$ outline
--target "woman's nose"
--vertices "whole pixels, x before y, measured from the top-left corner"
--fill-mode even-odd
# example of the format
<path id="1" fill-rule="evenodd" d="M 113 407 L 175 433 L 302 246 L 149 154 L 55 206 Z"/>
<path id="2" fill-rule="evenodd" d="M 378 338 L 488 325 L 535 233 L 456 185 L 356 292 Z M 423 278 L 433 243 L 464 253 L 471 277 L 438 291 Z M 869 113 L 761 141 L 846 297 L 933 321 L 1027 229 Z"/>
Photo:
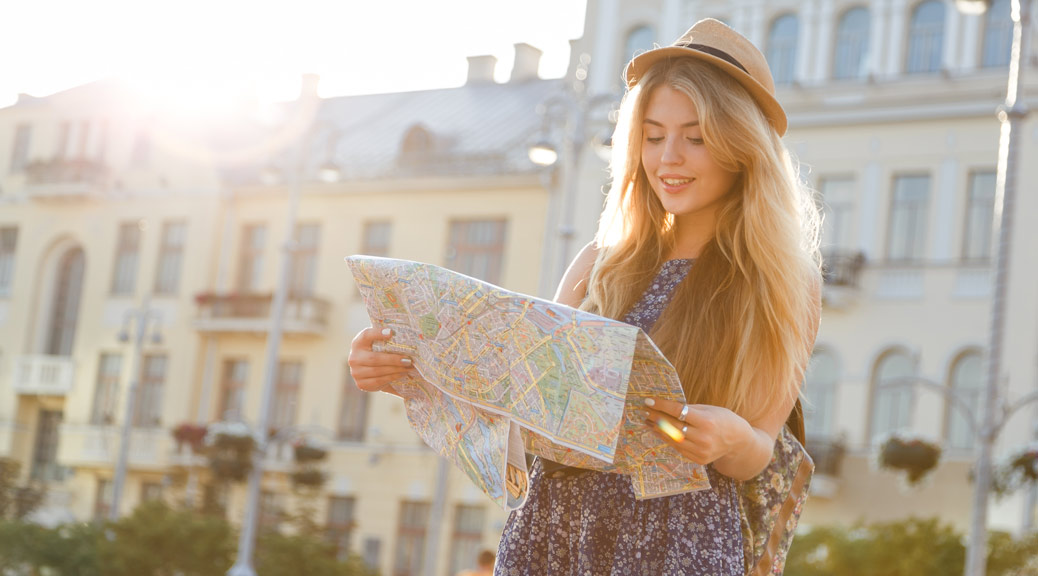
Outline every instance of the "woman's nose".
<path id="1" fill-rule="evenodd" d="M 683 160 L 683 155 L 682 155 L 679 147 L 680 143 L 680 139 L 667 138 L 662 151 L 661 162 L 662 164 L 671 165 L 680 164 Z"/>

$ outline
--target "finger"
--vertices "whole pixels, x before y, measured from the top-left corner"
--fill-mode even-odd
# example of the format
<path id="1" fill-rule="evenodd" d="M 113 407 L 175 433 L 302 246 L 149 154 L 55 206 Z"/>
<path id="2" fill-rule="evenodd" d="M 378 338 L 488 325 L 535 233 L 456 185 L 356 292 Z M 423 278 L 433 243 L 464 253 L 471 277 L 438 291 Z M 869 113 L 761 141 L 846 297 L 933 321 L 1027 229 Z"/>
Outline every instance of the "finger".
<path id="1" fill-rule="evenodd" d="M 405 374 L 410 371 L 410 368 L 403 366 L 378 366 L 376 367 L 364 367 L 353 370 L 351 372 L 355 380 L 370 378 L 375 378 L 390 375 L 398 375 Z"/>
<path id="2" fill-rule="evenodd" d="M 687 432 L 687 428 L 683 423 L 664 413 L 647 409 L 645 416 L 648 423 L 653 429 L 674 443 L 679 443 L 685 440 Z"/>
<path id="3" fill-rule="evenodd" d="M 390 328 L 377 328 L 369 326 L 357 334 L 352 343 L 352 348 L 365 348 L 370 349 L 373 342 L 378 341 L 384 341 L 388 340 L 392 337 L 393 333 Z"/>
<path id="4" fill-rule="evenodd" d="M 664 413 L 677 419 L 682 410 L 685 405 L 685 403 L 672 400 L 668 400 L 656 398 L 646 398 L 645 403 L 646 406 L 658 411 Z"/>

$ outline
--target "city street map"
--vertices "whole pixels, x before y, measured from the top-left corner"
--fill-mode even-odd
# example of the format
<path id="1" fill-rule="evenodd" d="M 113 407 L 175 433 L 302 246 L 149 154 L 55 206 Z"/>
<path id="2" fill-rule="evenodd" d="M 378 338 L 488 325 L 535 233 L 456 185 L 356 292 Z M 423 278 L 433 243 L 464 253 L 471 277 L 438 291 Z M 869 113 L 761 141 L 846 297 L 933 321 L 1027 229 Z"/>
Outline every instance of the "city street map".
<path id="1" fill-rule="evenodd" d="M 566 465 L 630 475 L 636 497 L 642 499 L 705 489 L 710 486 L 704 468 L 682 457 L 645 424 L 643 399 L 647 397 L 683 401 L 684 395 L 676 371 L 640 328 L 506 289 L 430 264 L 365 256 L 346 257 L 374 327 L 392 329 L 392 338 L 375 348 L 412 357 L 413 369 L 392 386 L 404 399 L 409 423 L 426 444 L 459 467 L 487 495 L 506 510 L 523 506 L 528 489 L 526 451 Z"/>

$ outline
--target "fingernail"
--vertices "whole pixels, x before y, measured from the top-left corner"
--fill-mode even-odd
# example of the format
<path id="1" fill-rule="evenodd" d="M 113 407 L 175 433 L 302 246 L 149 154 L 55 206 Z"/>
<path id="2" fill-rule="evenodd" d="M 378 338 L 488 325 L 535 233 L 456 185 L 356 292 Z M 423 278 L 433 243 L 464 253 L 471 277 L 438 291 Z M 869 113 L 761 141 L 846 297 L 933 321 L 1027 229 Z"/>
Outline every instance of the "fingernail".
<path id="1" fill-rule="evenodd" d="M 386 328 L 381 331 L 382 335 L 387 337 L 391 335 L 392 334 L 392 330 L 388 328 Z"/>
<path id="2" fill-rule="evenodd" d="M 411 366 L 413 361 L 409 358 L 406 357 L 401 359 L 401 363 L 406 366 Z"/>
<path id="3" fill-rule="evenodd" d="M 643 401 L 646 406 L 652 407 L 656 404 L 653 398 L 647 398 Z"/>

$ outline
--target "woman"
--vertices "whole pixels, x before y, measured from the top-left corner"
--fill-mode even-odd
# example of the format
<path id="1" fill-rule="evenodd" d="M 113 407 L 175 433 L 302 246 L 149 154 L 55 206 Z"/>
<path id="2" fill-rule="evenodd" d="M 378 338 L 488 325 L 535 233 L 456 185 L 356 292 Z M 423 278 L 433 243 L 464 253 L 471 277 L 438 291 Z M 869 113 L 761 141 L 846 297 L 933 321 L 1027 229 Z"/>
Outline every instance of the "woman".
<path id="1" fill-rule="evenodd" d="M 533 467 L 528 503 L 509 517 L 498 552 L 497 574 L 743 574 L 745 570 L 738 484 L 755 477 L 770 463 L 776 439 L 793 408 L 818 325 L 820 276 L 817 251 L 817 212 L 782 143 L 787 118 L 774 97 L 773 82 L 764 57 L 748 40 L 716 20 L 703 20 L 672 45 L 635 56 L 625 72 L 628 86 L 613 139 L 612 185 L 595 240 L 580 252 L 563 278 L 556 301 L 643 327 L 675 367 L 685 390 L 687 404 L 647 398 L 645 421 L 684 457 L 706 466 L 712 487 L 706 491 L 635 501 L 628 476 L 570 468 L 540 459 Z M 355 339 L 349 362 L 359 387 L 371 391 L 389 383 L 408 368 L 405 359 L 371 353 L 371 344 L 382 336 L 370 328 Z M 681 431 L 677 440 L 658 430 L 662 420 Z"/>

